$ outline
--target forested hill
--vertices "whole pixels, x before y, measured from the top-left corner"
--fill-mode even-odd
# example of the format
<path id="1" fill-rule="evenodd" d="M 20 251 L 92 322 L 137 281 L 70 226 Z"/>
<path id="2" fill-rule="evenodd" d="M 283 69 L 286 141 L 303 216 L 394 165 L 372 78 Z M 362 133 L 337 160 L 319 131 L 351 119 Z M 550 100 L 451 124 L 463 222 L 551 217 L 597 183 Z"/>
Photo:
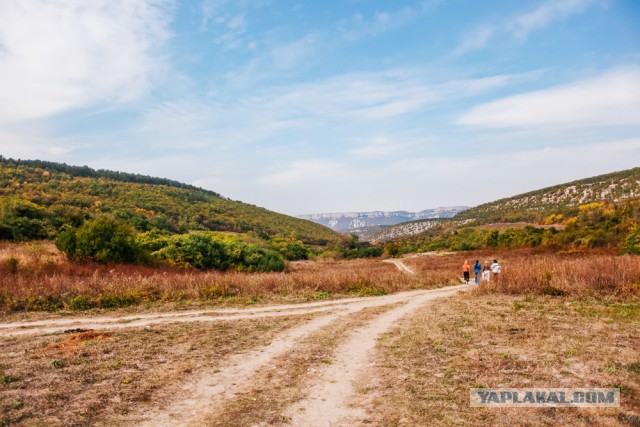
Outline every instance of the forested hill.
<path id="1" fill-rule="evenodd" d="M 561 212 L 566 209 L 590 203 L 601 201 L 619 202 L 640 197 L 640 167 L 602 175 L 545 188 L 488 203 L 469 209 L 458 214 L 453 219 L 472 221 L 476 224 L 481 224 L 505 222 L 531 222 L 544 223 L 545 217 L 550 214 Z"/>
<path id="2" fill-rule="evenodd" d="M 327 228 L 312 222 L 277 213 L 252 205 L 223 198 L 219 194 L 175 181 L 141 175 L 80 167 L 51 162 L 7 159 L 0 156 L 0 238 L 26 239 L 55 237 L 65 225 L 78 226 L 88 219 L 104 214 L 111 215 L 132 225 L 141 232 L 156 228 L 174 233 L 182 233 L 192 230 L 251 232 L 263 237 L 295 233 L 304 243 L 321 244 L 341 239 L 340 235 Z"/>
<path id="3" fill-rule="evenodd" d="M 104 178 L 116 181 L 136 183 L 164 185 L 177 188 L 181 188 L 201 191 L 215 196 L 222 197 L 218 193 L 176 181 L 164 178 L 153 177 L 145 175 L 100 169 L 96 170 L 86 166 L 75 166 L 62 163 L 38 160 L 24 160 L 8 159 L 0 155 L 0 163 L 8 165 L 33 167 L 38 168 L 52 172 L 57 172 L 64 173 L 72 177 Z"/>

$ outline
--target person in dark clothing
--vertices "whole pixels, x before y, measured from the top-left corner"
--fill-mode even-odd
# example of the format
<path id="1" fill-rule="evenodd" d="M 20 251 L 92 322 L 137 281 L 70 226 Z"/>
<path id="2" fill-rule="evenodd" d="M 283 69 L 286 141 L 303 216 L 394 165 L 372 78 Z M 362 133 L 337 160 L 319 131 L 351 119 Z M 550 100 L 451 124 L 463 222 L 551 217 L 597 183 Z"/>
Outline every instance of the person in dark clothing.
<path id="1" fill-rule="evenodd" d="M 482 270 L 482 266 L 478 259 L 474 265 L 475 283 L 478 284 L 479 284 L 480 278 L 480 274 Z"/>

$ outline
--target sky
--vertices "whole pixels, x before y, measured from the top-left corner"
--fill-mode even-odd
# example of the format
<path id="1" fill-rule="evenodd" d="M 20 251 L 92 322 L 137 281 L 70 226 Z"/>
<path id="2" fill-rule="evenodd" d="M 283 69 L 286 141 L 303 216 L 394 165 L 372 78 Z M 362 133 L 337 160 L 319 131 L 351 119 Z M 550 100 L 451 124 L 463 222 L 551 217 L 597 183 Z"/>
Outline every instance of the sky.
<path id="1" fill-rule="evenodd" d="M 495 2 L 466 0 L 191 0 L 0 0 L 0 154 L 14 158 L 46 160 L 169 178 L 219 192 L 224 196 L 288 214 L 384 210 L 419 210 L 444 206 L 472 206 L 551 185 L 640 165 L 640 2 L 635 0 L 520 0 Z"/>

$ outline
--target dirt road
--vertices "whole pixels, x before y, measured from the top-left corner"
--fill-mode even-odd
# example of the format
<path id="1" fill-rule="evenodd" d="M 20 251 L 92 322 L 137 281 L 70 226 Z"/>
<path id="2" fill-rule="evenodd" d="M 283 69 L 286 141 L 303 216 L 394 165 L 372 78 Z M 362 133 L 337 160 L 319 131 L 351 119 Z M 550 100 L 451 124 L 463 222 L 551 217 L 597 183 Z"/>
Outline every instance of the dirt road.
<path id="1" fill-rule="evenodd" d="M 384 260 L 383 262 L 394 264 L 399 270 L 406 273 L 411 275 L 415 275 L 416 273 L 409 267 L 402 262 L 402 261 L 394 259 L 390 259 L 388 260 Z"/>
<path id="2" fill-rule="evenodd" d="M 263 311 L 254 315 L 287 315 L 320 310 L 326 310 L 328 314 L 322 315 L 280 335 L 267 346 L 231 358 L 216 372 L 199 372 L 194 380 L 186 383 L 173 401 L 169 405 L 146 409 L 144 415 L 138 416 L 136 425 L 150 426 L 171 425 L 221 425 L 214 421 L 225 409 L 229 400 L 270 386 L 269 381 L 260 378 L 261 373 L 277 369 L 287 369 L 286 362 L 296 351 L 302 341 L 367 308 L 379 307 L 388 309 L 359 328 L 349 332 L 332 351 L 331 360 L 325 360 L 320 367 L 313 368 L 315 381 L 305 383 L 299 393 L 302 399 L 282 410 L 281 425 L 305 426 L 328 426 L 351 425 L 366 416 L 350 405 L 355 383 L 368 365 L 368 360 L 380 335 L 391 329 L 397 321 L 432 300 L 453 295 L 467 286 L 462 285 L 452 287 L 430 290 L 408 292 L 379 297 L 300 305 L 294 310 Z M 259 426 L 267 420 L 260 420 Z"/>
<path id="3" fill-rule="evenodd" d="M 300 304 L 238 309 L 201 310 L 114 317 L 70 318 L 0 324 L 0 336 L 49 334 L 71 329 L 107 329 L 134 328 L 176 322 L 210 322 L 271 317 L 275 320 L 284 316 L 314 314 L 301 324 L 278 335 L 267 346 L 231 356 L 214 371 L 203 368 L 185 377 L 184 382 L 168 402 L 150 402 L 135 413 L 130 414 L 124 424 L 150 426 L 173 425 L 225 425 L 224 415 L 238 398 L 273 387 L 271 373 L 276 372 L 286 376 L 287 371 L 296 369 L 293 361 L 312 342 L 332 342 L 331 347 L 322 349 L 324 355 L 321 362 L 308 355 L 309 366 L 303 368 L 312 375 L 298 375 L 297 379 L 287 386 L 294 390 L 294 398 L 280 398 L 280 387 L 273 391 L 272 399 L 281 405 L 276 407 L 278 417 L 267 420 L 260 418 L 259 410 L 249 424 L 263 425 L 324 426 L 353 425 L 362 422 L 367 416 L 354 404 L 355 384 L 360 380 L 369 364 L 379 336 L 388 331 L 400 320 L 434 299 L 451 296 L 467 286 L 461 285 L 438 289 L 405 292 L 378 297 L 356 298 Z M 412 275 L 401 262 L 397 260 L 396 266 Z"/>

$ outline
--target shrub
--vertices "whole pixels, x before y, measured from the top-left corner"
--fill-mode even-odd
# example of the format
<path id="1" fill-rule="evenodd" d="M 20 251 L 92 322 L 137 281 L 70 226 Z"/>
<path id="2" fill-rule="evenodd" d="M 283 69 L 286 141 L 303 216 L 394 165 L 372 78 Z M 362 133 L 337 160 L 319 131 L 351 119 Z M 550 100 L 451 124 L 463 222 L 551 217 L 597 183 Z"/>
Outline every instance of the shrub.
<path id="1" fill-rule="evenodd" d="M 100 307 L 105 308 L 114 308 L 125 307 L 138 304 L 140 299 L 135 295 L 131 293 L 118 294 L 114 294 L 108 293 L 100 297 Z"/>
<path id="2" fill-rule="evenodd" d="M 137 262 L 141 257 L 141 250 L 137 244 L 133 229 L 128 225 L 106 217 L 100 217 L 93 220 L 88 221 L 78 229 L 69 229 L 61 233 L 56 241 L 56 246 L 71 259 L 90 260 L 101 262 L 121 262 L 130 263 Z"/>
<path id="3" fill-rule="evenodd" d="M 96 302 L 91 297 L 84 295 L 78 295 L 71 299 L 68 303 L 69 308 L 76 310 L 86 310 L 96 307 Z"/>
<path id="4" fill-rule="evenodd" d="M 217 236 L 211 233 L 203 232 L 184 235 L 177 235 L 166 238 L 164 247 L 154 253 L 156 257 L 172 265 L 185 268 L 226 270 L 231 269 L 250 272 L 263 271 L 283 271 L 286 266 L 281 255 L 275 251 L 259 248 L 255 245 L 245 243 L 231 236 Z"/>

